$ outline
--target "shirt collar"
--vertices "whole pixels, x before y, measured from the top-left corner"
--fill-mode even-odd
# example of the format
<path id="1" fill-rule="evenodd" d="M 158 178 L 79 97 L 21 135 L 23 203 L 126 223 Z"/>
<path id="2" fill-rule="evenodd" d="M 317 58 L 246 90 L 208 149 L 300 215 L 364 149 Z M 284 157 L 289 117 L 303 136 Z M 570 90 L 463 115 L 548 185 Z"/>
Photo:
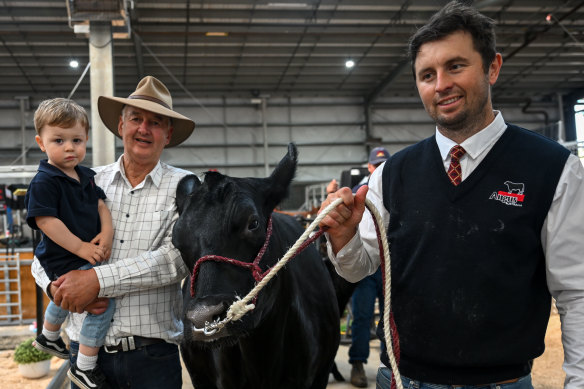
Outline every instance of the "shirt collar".
<path id="1" fill-rule="evenodd" d="M 40 161 L 39 165 L 38 170 L 39 171 L 46 173 L 52 177 L 59 176 L 67 177 L 66 174 L 59 169 L 55 166 L 49 164 L 47 159 L 45 159 Z"/>
<path id="2" fill-rule="evenodd" d="M 48 163 L 48 159 L 43 159 L 45 160 L 41 160 L 39 166 L 37 170 L 45 173 L 53 177 L 62 177 L 76 181 L 63 172 L 63 171 L 55 166 Z M 90 169 L 81 169 L 80 166 L 76 166 L 75 169 L 77 173 L 82 184 L 87 180 L 95 175 L 94 171 Z"/>
<path id="3" fill-rule="evenodd" d="M 466 152 L 472 159 L 476 159 L 480 155 L 499 139 L 507 127 L 507 126 L 500 111 L 494 111 L 495 119 L 486 127 L 460 144 L 464 148 Z M 449 157 L 450 149 L 457 144 L 452 140 L 442 135 L 436 128 L 436 141 L 443 161 L 446 161 Z"/>
<path id="4" fill-rule="evenodd" d="M 162 165 L 159 160 L 156 165 L 146 176 L 143 182 L 139 184 L 136 188 L 142 187 L 149 177 L 151 181 L 158 189 L 161 183 L 163 174 L 162 169 Z M 127 179 L 123 165 L 123 153 L 115 163 L 113 167 L 114 174 L 112 176 L 112 181 L 117 177 L 122 179 L 131 187 L 128 179 Z"/>
<path id="5" fill-rule="evenodd" d="M 113 164 L 112 163 L 111 167 L 113 174 L 111 174 L 111 178 L 109 184 L 110 184 L 116 179 L 120 179 L 125 178 L 125 173 L 124 175 L 123 169 L 122 156 L 120 156 L 117 161 Z"/>

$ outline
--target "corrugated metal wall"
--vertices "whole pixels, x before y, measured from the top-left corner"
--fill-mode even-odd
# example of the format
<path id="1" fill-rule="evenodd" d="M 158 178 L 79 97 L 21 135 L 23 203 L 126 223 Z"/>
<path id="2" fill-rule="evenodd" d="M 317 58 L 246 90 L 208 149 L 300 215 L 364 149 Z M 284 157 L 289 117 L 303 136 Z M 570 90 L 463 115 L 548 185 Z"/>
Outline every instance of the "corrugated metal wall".
<path id="1" fill-rule="evenodd" d="M 299 150 L 299 164 L 290 206 L 295 207 L 304 195 L 303 187 L 307 184 L 326 182 L 333 178 L 340 178 L 341 171 L 366 163 L 369 148 L 381 145 L 393 153 L 434 133 L 434 125 L 425 112 L 420 101 L 416 99 L 409 101 L 387 99 L 376 102 L 371 108 L 370 120 L 371 126 L 368 133 L 364 106 L 359 99 L 268 98 L 266 103 L 267 155 L 270 172 L 285 153 L 287 142 L 296 142 Z M 264 131 L 261 105 L 253 104 L 250 99 L 210 99 L 194 101 L 175 101 L 175 109 L 194 119 L 197 124 L 194 134 L 179 147 L 167 150 L 163 154 L 164 161 L 191 171 L 199 175 L 210 169 L 215 169 L 227 175 L 265 177 L 264 152 Z M 21 117 L 19 101 L 0 101 L 1 124 L 0 166 L 19 165 L 23 162 L 19 157 L 22 149 Z M 539 113 L 525 113 L 516 105 L 498 105 L 494 106 L 502 111 L 506 120 L 530 129 L 541 129 L 544 125 L 544 116 Z M 25 142 L 27 164 L 36 165 L 43 156 L 34 140 L 33 114 L 39 101 L 31 101 L 29 110 L 25 112 L 26 127 Z M 551 102 L 546 106 L 538 106 L 537 110 L 547 112 L 549 122 L 554 123 L 559 119 L 555 103 Z M 122 153 L 121 142 L 116 140 L 116 157 Z M 84 165 L 92 164 L 90 149 Z M 79 101 L 89 112 L 88 101 Z"/>

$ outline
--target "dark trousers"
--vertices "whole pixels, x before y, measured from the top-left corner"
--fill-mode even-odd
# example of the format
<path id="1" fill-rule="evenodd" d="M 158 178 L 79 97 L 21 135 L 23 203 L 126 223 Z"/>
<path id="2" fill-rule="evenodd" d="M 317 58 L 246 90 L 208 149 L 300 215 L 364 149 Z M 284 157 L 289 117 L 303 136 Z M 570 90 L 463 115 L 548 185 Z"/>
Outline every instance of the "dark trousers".
<path id="1" fill-rule="evenodd" d="M 178 346 L 165 342 L 147 346 L 138 350 L 108 354 L 102 347 L 98 356 L 98 365 L 103 372 L 112 388 L 124 388 L 157 389 L 161 388 L 170 389 L 180 389 L 182 385 L 182 374 Z M 70 350 L 70 360 L 72 364 L 76 361 L 79 350 L 79 344 L 71 341 Z M 71 389 L 79 389 L 75 384 L 71 383 Z"/>
<path id="2" fill-rule="evenodd" d="M 349 363 L 360 362 L 366 363 L 369 356 L 369 347 L 371 332 L 371 323 L 374 316 L 374 309 L 376 297 L 379 301 L 381 317 L 383 316 L 382 310 L 384 302 L 383 295 L 383 289 L 381 269 L 379 267 L 376 272 L 359 281 L 353 293 L 351 302 L 353 318 L 351 330 L 352 343 L 349 349 Z"/>

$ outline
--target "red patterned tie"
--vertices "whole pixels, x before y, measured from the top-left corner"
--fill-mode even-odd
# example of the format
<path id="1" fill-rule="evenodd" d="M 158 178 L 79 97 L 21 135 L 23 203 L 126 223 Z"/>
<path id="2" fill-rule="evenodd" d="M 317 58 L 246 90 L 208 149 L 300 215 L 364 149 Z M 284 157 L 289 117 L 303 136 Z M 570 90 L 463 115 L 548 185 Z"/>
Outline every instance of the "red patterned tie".
<path id="1" fill-rule="evenodd" d="M 462 179 L 462 174 L 460 162 L 460 159 L 466 152 L 463 147 L 459 145 L 455 145 L 450 151 L 451 159 L 450 165 L 447 173 L 453 185 L 457 186 L 461 183 Z"/>

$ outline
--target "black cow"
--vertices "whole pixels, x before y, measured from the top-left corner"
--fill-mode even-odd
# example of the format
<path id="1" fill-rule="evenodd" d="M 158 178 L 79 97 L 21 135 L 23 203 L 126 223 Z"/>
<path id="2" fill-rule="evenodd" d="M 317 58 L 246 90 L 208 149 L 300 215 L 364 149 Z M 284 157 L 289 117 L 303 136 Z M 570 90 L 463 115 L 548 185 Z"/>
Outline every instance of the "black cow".
<path id="1" fill-rule="evenodd" d="M 224 319 L 228 308 L 238 297 L 244 298 L 256 283 L 250 269 L 222 261 L 209 260 L 201 263 L 195 278 L 194 297 L 190 295 L 190 279 L 184 288 L 184 339 L 181 345 L 181 352 L 195 388 L 249 389 L 325 388 L 339 343 L 339 317 L 335 294 L 330 277 L 315 247 L 312 243 L 307 249 L 289 262 L 258 294 L 255 308 L 237 321 L 227 323 L 221 330 L 204 332 L 205 324 Z M 186 176 L 179 184 L 177 191 L 178 218 L 173 231 L 173 243 L 180 251 L 183 259 L 192 273 L 198 259 L 207 255 L 217 255 L 248 263 L 252 262 L 263 245 L 270 215 L 273 221 L 273 232 L 266 251 L 259 264 L 262 272 L 273 266 L 305 230 L 293 217 L 271 212 L 286 195 L 295 172 L 297 161 L 297 148 L 290 143 L 286 154 L 269 178 L 234 178 L 215 172 L 207 172 L 204 182 L 200 183 L 196 176 Z"/>

